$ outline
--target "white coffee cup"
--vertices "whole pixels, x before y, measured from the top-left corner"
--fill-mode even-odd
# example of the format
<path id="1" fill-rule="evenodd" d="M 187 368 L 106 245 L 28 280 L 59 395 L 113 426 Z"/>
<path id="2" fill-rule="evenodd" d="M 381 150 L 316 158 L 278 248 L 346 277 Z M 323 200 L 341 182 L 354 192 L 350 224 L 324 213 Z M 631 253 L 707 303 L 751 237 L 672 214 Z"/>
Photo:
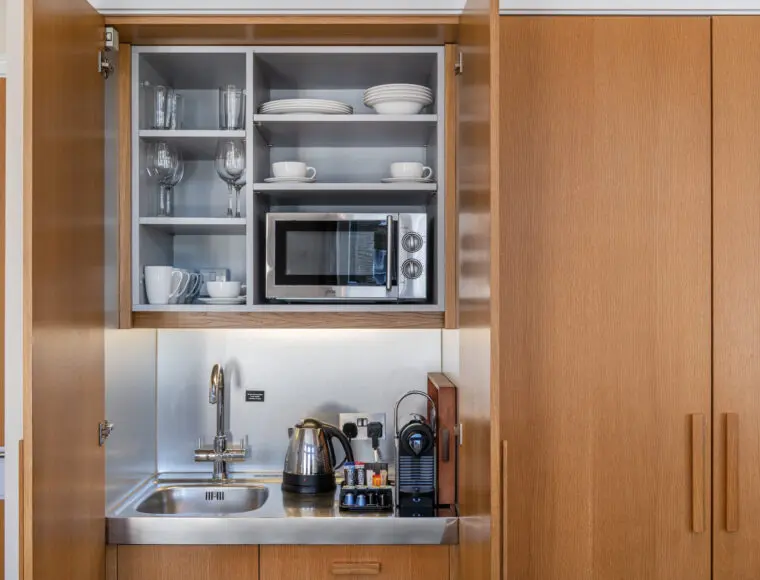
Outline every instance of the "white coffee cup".
<path id="1" fill-rule="evenodd" d="M 274 177 L 279 178 L 303 178 L 314 179 L 317 173 L 315 168 L 307 166 L 305 163 L 293 161 L 288 161 L 284 162 L 272 163 L 272 172 Z"/>
<path id="2" fill-rule="evenodd" d="M 186 288 L 190 276 L 171 266 L 147 266 L 144 268 L 145 278 L 145 284 L 146 292 L 149 304 L 165 305 L 176 299 Z"/>
<path id="3" fill-rule="evenodd" d="M 430 179 L 433 175 L 433 169 L 418 162 L 397 162 L 391 164 L 390 168 L 391 176 L 395 178 L 422 179 Z"/>
<path id="4" fill-rule="evenodd" d="M 177 292 L 172 294 L 169 299 L 169 304 L 176 304 L 183 303 L 189 292 L 189 288 L 193 278 L 192 276 L 192 272 L 186 269 L 174 268 L 174 270 L 180 272 L 181 276 L 181 281 Z"/>

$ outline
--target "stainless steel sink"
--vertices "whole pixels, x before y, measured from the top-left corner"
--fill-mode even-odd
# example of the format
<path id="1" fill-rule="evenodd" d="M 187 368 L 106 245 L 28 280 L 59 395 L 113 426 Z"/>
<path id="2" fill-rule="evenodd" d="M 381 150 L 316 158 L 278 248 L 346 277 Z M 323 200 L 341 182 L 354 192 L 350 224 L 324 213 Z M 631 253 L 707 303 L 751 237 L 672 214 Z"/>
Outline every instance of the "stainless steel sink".
<path id="1" fill-rule="evenodd" d="M 137 506 L 136 510 L 143 514 L 177 515 L 195 514 L 210 515 L 235 514 L 253 511 L 263 506 L 269 496 L 269 491 L 265 486 L 255 485 L 242 485 L 231 483 L 222 485 L 171 485 L 159 487 Z"/>

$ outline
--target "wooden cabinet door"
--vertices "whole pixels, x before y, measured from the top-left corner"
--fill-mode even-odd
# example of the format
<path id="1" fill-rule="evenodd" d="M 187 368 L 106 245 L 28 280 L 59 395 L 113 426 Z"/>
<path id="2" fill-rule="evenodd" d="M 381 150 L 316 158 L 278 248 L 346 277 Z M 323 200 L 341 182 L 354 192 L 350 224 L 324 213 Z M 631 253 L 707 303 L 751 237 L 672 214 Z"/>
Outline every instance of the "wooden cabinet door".
<path id="1" fill-rule="evenodd" d="M 378 580 L 449 580 L 449 546 L 363 546 L 359 545 L 345 546 L 283 546 L 265 545 L 260 547 L 261 568 L 260 568 L 261 580 L 290 580 L 297 579 L 320 580 L 331 580 L 338 578 L 345 580 L 363 580 L 367 578 Z"/>
<path id="2" fill-rule="evenodd" d="M 105 574 L 105 507 L 104 449 L 98 445 L 98 424 L 104 412 L 104 81 L 97 69 L 97 55 L 104 42 L 104 20 L 85 0 L 25 0 L 23 197 L 24 201 L 24 292 L 23 296 L 24 354 L 24 457 L 23 519 L 24 578 L 42 580 L 102 580 Z"/>
<path id="3" fill-rule="evenodd" d="M 705 580 L 710 578 L 709 421 L 711 409 L 711 141 L 710 22 L 708 18 L 630 17 L 501 17 L 501 191 L 506 242 L 502 250 L 509 274 L 500 295 L 504 317 L 511 322 L 501 341 L 504 373 L 500 410 L 508 446 L 506 577 L 513 580 Z"/>
<path id="4" fill-rule="evenodd" d="M 714 364 L 714 435 L 713 444 L 714 466 L 713 479 L 715 486 L 713 528 L 715 580 L 754 580 L 760 577 L 760 393 L 760 17 L 716 17 L 713 22 L 714 190 L 713 196 Z"/>
<path id="5" fill-rule="evenodd" d="M 117 558 L 117 576 L 119 580 L 259 580 L 259 546 L 230 546 L 224 545 L 192 546 L 146 545 L 144 546 L 119 546 Z"/>

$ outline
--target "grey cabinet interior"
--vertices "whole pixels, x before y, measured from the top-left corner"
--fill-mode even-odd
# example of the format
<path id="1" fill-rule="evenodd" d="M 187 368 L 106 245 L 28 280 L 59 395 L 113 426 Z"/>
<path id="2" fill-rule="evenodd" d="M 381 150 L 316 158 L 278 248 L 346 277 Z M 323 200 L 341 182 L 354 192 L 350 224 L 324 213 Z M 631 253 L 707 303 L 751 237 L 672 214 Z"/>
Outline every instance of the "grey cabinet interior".
<path id="1" fill-rule="evenodd" d="M 443 47 L 229 47 L 150 46 L 133 48 L 132 78 L 132 297 L 134 311 L 322 311 L 443 311 L 444 276 L 443 231 L 446 188 L 445 177 Z M 290 304 L 266 303 L 263 286 L 265 218 L 268 211 L 427 212 L 434 239 L 432 263 L 435 270 L 428 304 Z M 247 283 L 247 303 L 239 306 L 181 305 L 147 305 L 142 274 L 144 266 L 161 264 L 193 269 L 224 267 L 230 270 L 232 278 Z M 157 185 L 149 180 L 145 171 L 147 143 L 157 140 L 172 141 L 183 153 L 186 174 L 175 190 L 175 212 L 172 218 L 156 217 Z M 224 218 L 227 205 L 227 185 L 215 174 L 214 157 L 217 139 L 228 136 L 246 138 L 247 171 L 241 218 Z M 379 115 L 362 103 L 364 89 L 386 83 L 417 83 L 433 89 L 434 103 L 417 115 Z M 171 85 L 183 99 L 183 124 L 179 130 L 150 130 L 146 85 Z M 302 97 L 338 100 L 354 106 L 354 115 L 258 115 L 259 105 L 270 100 Z M 228 84 L 246 88 L 246 129 L 239 131 L 218 130 L 218 87 Z M 318 181 L 312 184 L 265 183 L 274 161 L 299 160 L 317 169 Z M 391 162 L 415 160 L 433 168 L 437 183 L 383 184 L 380 180 L 388 175 Z"/>

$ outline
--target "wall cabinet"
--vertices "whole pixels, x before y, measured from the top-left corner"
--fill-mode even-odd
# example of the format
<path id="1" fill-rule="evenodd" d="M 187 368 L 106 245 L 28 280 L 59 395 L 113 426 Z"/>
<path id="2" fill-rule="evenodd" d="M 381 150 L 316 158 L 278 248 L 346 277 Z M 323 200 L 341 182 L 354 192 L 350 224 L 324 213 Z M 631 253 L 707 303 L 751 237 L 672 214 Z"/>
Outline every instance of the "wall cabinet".
<path id="1" fill-rule="evenodd" d="M 130 208 L 122 207 L 122 225 L 131 231 L 131 268 L 121 274 L 132 283 L 121 291 L 129 309 L 145 321 L 145 313 L 224 314 L 229 322 L 231 313 L 353 312 L 426 313 L 440 322 L 446 305 L 446 260 L 447 162 L 453 162 L 446 140 L 447 99 L 444 51 L 443 46 L 328 47 L 133 46 L 130 67 L 120 74 L 130 75 L 131 94 L 121 102 L 129 104 L 131 116 L 131 144 L 125 154 L 131 157 Z M 266 217 L 269 212 L 418 213 L 427 215 L 428 230 L 427 259 L 428 298 L 425 303 L 293 304 L 272 300 L 265 293 L 266 253 Z M 165 305 L 148 304 L 143 269 L 151 265 L 172 265 L 192 272 L 212 268 L 228 270 L 230 278 L 246 285 L 243 303 L 236 305 L 209 305 L 204 299 Z M 434 102 L 417 115 L 380 115 L 363 103 L 364 89 L 387 83 L 412 83 L 430 88 Z M 245 142 L 246 167 L 240 217 L 226 218 L 227 185 L 218 177 L 215 159 L 217 141 L 232 138 Z M 176 148 L 184 160 L 184 178 L 175 188 L 173 216 L 158 215 L 158 184 L 150 175 L 153 164 L 150 152 L 158 141 Z M 326 99 L 351 105 L 354 114 L 268 114 L 260 112 L 261 105 L 270 101 L 295 98 Z M 245 125 L 238 130 L 219 130 L 218 86 L 233 85 L 246 90 Z M 181 125 L 171 129 L 154 129 L 152 91 L 157 86 L 170 86 L 182 100 Z M 272 163 L 298 160 L 317 169 L 316 183 L 270 183 Z M 428 183 L 384 183 L 393 162 L 407 160 L 431 167 L 435 181 Z"/>

